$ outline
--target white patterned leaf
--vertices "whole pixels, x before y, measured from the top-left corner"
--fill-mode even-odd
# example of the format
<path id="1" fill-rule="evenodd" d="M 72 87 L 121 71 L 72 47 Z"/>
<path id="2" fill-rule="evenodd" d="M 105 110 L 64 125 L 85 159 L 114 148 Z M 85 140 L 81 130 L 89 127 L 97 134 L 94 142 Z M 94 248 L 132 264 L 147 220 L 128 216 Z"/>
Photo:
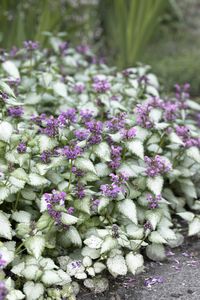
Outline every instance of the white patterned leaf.
<path id="1" fill-rule="evenodd" d="M 20 78 L 19 70 L 18 69 L 15 64 L 11 61 L 8 61 L 8 60 L 2 63 L 2 65 L 3 69 L 12 77 L 16 78 Z"/>
<path id="2" fill-rule="evenodd" d="M 107 261 L 107 266 L 110 273 L 115 277 L 117 277 L 119 275 L 123 275 L 123 276 L 127 274 L 127 268 L 125 260 L 123 256 L 121 255 L 116 255 L 116 256 L 108 258 Z"/>
<path id="3" fill-rule="evenodd" d="M 200 152 L 198 148 L 194 146 L 186 150 L 188 156 L 194 160 L 198 163 L 200 163 Z"/>
<path id="4" fill-rule="evenodd" d="M 155 176 L 157 177 L 148 177 L 147 182 L 147 186 L 149 189 L 150 190 L 156 195 L 162 194 L 161 193 L 163 185 L 164 182 L 163 177 L 159 176 Z"/>
<path id="5" fill-rule="evenodd" d="M 48 183 L 48 181 L 45 177 L 41 176 L 40 175 L 35 173 L 31 173 L 30 175 L 29 173 L 29 184 L 33 186 L 39 186 L 44 185 Z"/>
<path id="6" fill-rule="evenodd" d="M 144 260 L 142 255 L 140 254 L 134 254 L 133 252 L 129 252 L 126 256 L 126 262 L 128 269 L 133 275 L 137 274 L 142 271 L 143 271 Z"/>
<path id="7" fill-rule="evenodd" d="M 161 244 L 156 243 L 152 243 L 152 244 L 147 246 L 146 251 L 146 253 L 148 257 L 149 258 L 155 261 L 160 261 L 161 259 L 161 261 L 165 259 L 166 255 L 165 254 L 165 250 L 163 245 Z"/>
<path id="8" fill-rule="evenodd" d="M 155 230 L 158 223 L 160 222 L 162 215 L 161 211 L 157 209 L 152 210 L 148 211 L 146 213 L 146 218 L 151 224 L 153 229 Z"/>
<path id="9" fill-rule="evenodd" d="M 53 89 L 56 94 L 64 98 L 67 98 L 67 89 L 65 84 L 61 82 L 57 81 L 59 82 L 55 82 L 53 85 Z"/>
<path id="10" fill-rule="evenodd" d="M 94 146 L 94 151 L 97 156 L 100 157 L 101 160 L 104 161 L 110 161 L 111 159 L 110 153 L 110 149 L 109 145 L 105 142 L 103 142 L 99 144 Z"/>
<path id="11" fill-rule="evenodd" d="M 44 284 L 48 285 L 52 285 L 56 284 L 54 285 L 61 283 L 62 279 L 60 277 L 57 273 L 57 271 L 53 270 L 46 270 L 43 274 L 42 278 L 41 279 Z"/>
<path id="12" fill-rule="evenodd" d="M 43 284 L 39 283 L 34 283 L 33 281 L 29 281 L 24 284 L 23 290 L 27 298 L 27 299 L 31 300 L 35 300 L 39 299 L 39 297 L 43 295 L 44 291 L 44 287 Z"/>
<path id="13" fill-rule="evenodd" d="M 75 162 L 75 166 L 80 169 L 84 171 L 91 172 L 95 174 L 96 174 L 96 171 L 94 165 L 90 159 L 82 157 L 80 157 L 76 159 Z"/>
<path id="14" fill-rule="evenodd" d="M 198 234 L 200 231 L 200 219 L 197 217 L 195 217 L 191 223 L 189 225 L 189 231 L 188 235 L 191 236 Z"/>
<path id="15" fill-rule="evenodd" d="M 66 225 L 72 225 L 77 223 L 78 219 L 78 218 L 72 215 L 62 212 L 61 215 L 61 222 Z"/>
<path id="16" fill-rule="evenodd" d="M 13 128 L 11 124 L 6 121 L 4 121 L 0 123 L 0 140 L 5 142 L 9 142 L 13 131 Z"/>
<path id="17" fill-rule="evenodd" d="M 23 223 L 30 223 L 31 219 L 31 214 L 28 212 L 24 211 L 20 210 L 22 211 L 15 211 L 12 215 L 12 219 L 16 221 L 16 222 Z"/>
<path id="18" fill-rule="evenodd" d="M 42 236 L 36 235 L 38 236 L 32 236 L 27 239 L 26 238 L 25 244 L 26 249 L 27 247 L 27 251 L 37 259 L 40 257 L 45 247 L 45 238 Z"/>
<path id="19" fill-rule="evenodd" d="M 92 235 L 90 237 L 85 240 L 84 239 L 84 244 L 93 249 L 97 249 L 101 248 L 102 243 L 103 243 L 102 239 L 99 238 L 99 237 Z"/>
<path id="20" fill-rule="evenodd" d="M 184 211 L 186 212 L 181 212 L 176 214 L 178 215 L 182 218 L 188 222 L 191 222 L 194 218 L 195 215 L 191 212 L 190 212 Z"/>
<path id="21" fill-rule="evenodd" d="M 12 238 L 12 230 L 11 225 L 6 215 L 1 211 L 0 212 L 0 236 L 7 239 L 11 240 Z"/>
<path id="22" fill-rule="evenodd" d="M 102 254 L 111 250 L 117 246 L 117 240 L 111 236 L 109 235 L 107 235 L 101 246 L 101 254 Z"/>
<path id="23" fill-rule="evenodd" d="M 160 232 L 154 231 L 149 235 L 149 241 L 151 241 L 153 243 L 158 243 L 165 244 L 168 242 L 158 233 Z"/>
<path id="24" fill-rule="evenodd" d="M 136 205 L 135 204 L 131 199 L 126 199 L 122 201 L 120 201 L 119 206 L 119 210 L 120 212 L 134 223 L 137 225 L 138 222 L 137 217 Z"/>
<path id="25" fill-rule="evenodd" d="M 134 140 L 132 141 L 128 141 L 126 144 L 127 147 L 129 151 L 137 156 L 142 159 L 144 159 L 144 148 L 142 142 L 138 140 Z"/>

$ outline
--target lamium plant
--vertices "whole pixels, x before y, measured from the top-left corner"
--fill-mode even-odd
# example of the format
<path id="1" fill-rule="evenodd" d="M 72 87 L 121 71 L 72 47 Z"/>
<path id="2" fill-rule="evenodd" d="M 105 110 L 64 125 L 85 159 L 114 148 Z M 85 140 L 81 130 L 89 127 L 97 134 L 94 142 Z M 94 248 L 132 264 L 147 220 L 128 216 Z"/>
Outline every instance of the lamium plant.
<path id="1" fill-rule="evenodd" d="M 157 78 L 150 72 L 148 67 L 142 65 L 118 73 L 115 68 L 109 67 L 93 54 L 88 46 L 81 45 L 75 49 L 57 38 L 51 38 L 52 49 L 42 49 L 37 42 L 27 41 L 21 49 L 1 54 L 0 79 L 0 205 L 0 299 L 16 300 L 21 299 L 35 300 L 52 299 L 76 299 L 81 284 L 96 292 L 101 292 L 108 287 L 108 272 L 114 276 L 125 275 L 129 272 L 134 275 L 143 271 L 144 255 L 155 261 L 165 259 L 165 244 L 172 248 L 184 242 L 180 224 L 188 223 L 190 236 L 200 234 L 200 197 L 200 145 L 198 116 L 200 112 L 200 106 L 189 98 L 189 84 L 182 86 L 176 85 L 175 97 L 160 96 Z"/>

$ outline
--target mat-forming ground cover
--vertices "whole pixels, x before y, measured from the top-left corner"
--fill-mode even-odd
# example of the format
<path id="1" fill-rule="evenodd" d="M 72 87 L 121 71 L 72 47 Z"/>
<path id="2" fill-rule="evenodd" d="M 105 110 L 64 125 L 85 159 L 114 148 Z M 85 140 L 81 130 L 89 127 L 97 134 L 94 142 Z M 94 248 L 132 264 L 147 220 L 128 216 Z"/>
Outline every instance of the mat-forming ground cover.
<path id="1" fill-rule="evenodd" d="M 83 282 L 85 286 L 98 292 L 108 287 L 107 271 L 114 276 L 125 275 L 129 272 L 135 275 L 143 270 L 143 255 L 147 255 L 151 260 L 163 260 L 165 256 L 165 244 L 174 247 L 182 243 L 183 237 L 180 233 L 180 224 L 182 219 L 189 224 L 188 235 L 200 234 L 199 199 L 200 157 L 199 118 L 200 106 L 191 100 L 188 93 L 189 85 L 180 86 L 176 85 L 175 97 L 159 96 L 159 86 L 156 78 L 145 65 L 118 72 L 93 55 L 87 46 L 82 45 L 73 50 L 67 43 L 52 38 L 52 49 L 40 49 L 38 43 L 27 41 L 21 49 L 13 48 L 11 53 L 1 53 L 0 80 L 0 230 L 0 299 L 16 300 L 21 299 L 35 300 L 50 299 L 74 299 L 79 290 L 79 283 Z"/>

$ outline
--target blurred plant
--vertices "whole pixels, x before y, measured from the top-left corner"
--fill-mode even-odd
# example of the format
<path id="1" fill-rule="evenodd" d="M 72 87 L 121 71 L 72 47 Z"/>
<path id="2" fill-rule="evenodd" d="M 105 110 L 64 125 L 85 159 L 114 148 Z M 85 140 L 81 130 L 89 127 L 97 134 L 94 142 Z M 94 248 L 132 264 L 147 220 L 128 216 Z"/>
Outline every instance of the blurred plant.
<path id="1" fill-rule="evenodd" d="M 0 3 L 0 41 L 3 48 L 9 48 L 14 45 L 20 47 L 24 40 L 36 40 L 46 47 L 48 39 L 44 32 L 49 32 L 55 34 L 61 31 L 65 32 L 67 36 L 67 40 L 72 41 L 76 43 L 76 41 L 80 42 L 83 38 L 87 41 L 94 33 L 89 29 L 94 27 L 91 24 L 96 17 L 94 8 L 97 3 L 97 0 L 79 0 L 75 1 L 65 0 L 60 0 L 56 1 L 46 0 L 41 1 L 37 0 L 23 0 L 19 1 L 3 0 Z"/>
<path id="2" fill-rule="evenodd" d="M 166 7 L 169 3 L 168 1 L 158 0 L 134 0 L 130 1 L 126 0 L 110 0 L 106 1 L 100 1 L 100 13 L 102 20 L 102 25 L 105 33 L 106 43 L 110 48 L 114 48 L 117 60 L 117 64 L 121 67 L 125 67 L 133 65 L 141 56 L 144 52 L 147 44 L 155 31 L 161 17 Z"/>

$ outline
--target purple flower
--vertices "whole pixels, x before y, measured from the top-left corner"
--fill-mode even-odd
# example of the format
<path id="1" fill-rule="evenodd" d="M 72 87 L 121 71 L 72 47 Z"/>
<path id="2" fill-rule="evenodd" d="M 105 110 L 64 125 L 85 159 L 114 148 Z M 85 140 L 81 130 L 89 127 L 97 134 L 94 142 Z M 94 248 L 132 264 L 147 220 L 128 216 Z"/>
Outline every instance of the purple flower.
<path id="1" fill-rule="evenodd" d="M 41 128 L 40 131 L 50 137 L 56 137 L 54 136 L 58 135 L 58 129 L 59 121 L 55 118 L 52 116 L 51 117 L 44 119 L 44 122 L 42 117 L 42 123 L 44 123 L 45 128 Z"/>
<path id="2" fill-rule="evenodd" d="M 85 124 L 87 129 L 92 133 L 99 134 L 101 134 L 103 129 L 103 123 L 100 121 L 96 121 L 92 120 L 94 121 L 85 122 L 87 123 Z"/>
<path id="3" fill-rule="evenodd" d="M 113 199 L 116 198 L 118 197 L 116 196 L 118 196 L 121 191 L 122 193 L 122 188 L 117 185 L 118 184 L 113 183 L 112 184 L 108 184 L 102 185 L 100 187 L 101 192 L 102 190 L 103 195 Z"/>
<path id="4" fill-rule="evenodd" d="M 124 129 L 124 128 L 126 121 L 126 113 L 121 113 L 116 116 L 112 117 L 112 119 L 106 122 L 107 129 L 108 128 L 113 132 L 115 132 L 119 130 Z"/>
<path id="5" fill-rule="evenodd" d="M 75 159 L 83 152 L 82 148 L 76 145 L 69 145 L 71 146 L 66 146 L 64 147 L 62 153 L 63 151 L 63 153 L 67 158 L 68 159 Z"/>
<path id="6" fill-rule="evenodd" d="M 146 221 L 144 225 L 144 230 L 147 231 L 148 230 L 152 231 L 153 229 L 152 224 L 148 221 Z"/>
<path id="7" fill-rule="evenodd" d="M 38 116 L 36 116 L 32 115 L 31 117 L 31 121 L 32 121 L 39 126 L 41 126 L 43 121 L 47 120 L 46 119 L 46 114 L 42 113 L 44 114 L 42 114 Z"/>
<path id="8" fill-rule="evenodd" d="M 59 50 L 61 54 L 61 55 L 65 55 L 69 46 L 68 42 L 64 41 L 66 42 L 61 42 L 59 45 Z"/>
<path id="9" fill-rule="evenodd" d="M 123 173 L 119 173 L 118 175 L 111 173 L 109 176 L 111 177 L 111 181 L 116 184 L 119 185 L 124 185 L 127 181 L 129 178 L 129 177 L 127 174 Z"/>
<path id="10" fill-rule="evenodd" d="M 110 163 L 109 161 L 109 167 L 114 170 L 118 169 L 121 163 L 121 157 L 122 147 L 118 146 L 116 146 L 112 145 L 111 148 L 111 157 L 112 159 Z"/>
<path id="11" fill-rule="evenodd" d="M 90 131 L 85 129 L 80 130 L 82 129 L 78 130 L 77 129 L 74 133 L 74 134 L 79 141 L 81 141 L 85 140 L 89 137 Z"/>
<path id="12" fill-rule="evenodd" d="M 9 107 L 7 110 L 9 116 L 14 117 L 20 117 L 22 116 L 24 112 L 22 107 L 18 106 L 12 106 L 14 107 Z"/>
<path id="13" fill-rule="evenodd" d="M 66 197 L 66 193 L 64 192 L 59 192 L 55 190 L 53 190 L 52 193 L 46 193 L 44 194 L 44 198 L 47 204 L 47 210 L 50 216 L 55 220 L 56 224 L 61 225 L 61 212 L 57 210 L 56 209 L 56 205 L 59 205 L 64 206 L 65 201 Z"/>
<path id="14" fill-rule="evenodd" d="M 27 40 L 29 41 L 24 41 L 24 48 L 28 51 L 33 51 L 38 49 L 39 47 L 39 43 L 37 42 L 33 42 L 35 41 Z"/>
<path id="15" fill-rule="evenodd" d="M 9 78 L 7 81 L 10 86 L 15 86 L 19 85 L 20 81 L 20 78 Z"/>
<path id="16" fill-rule="evenodd" d="M 82 110 L 80 111 L 80 115 L 84 121 L 90 121 L 94 114 L 93 111 L 92 111 L 88 109 L 84 109 L 86 110 Z"/>
<path id="17" fill-rule="evenodd" d="M 78 199 L 83 199 L 85 196 L 85 191 L 83 186 L 84 185 L 78 184 L 76 188 L 76 195 Z"/>
<path id="18" fill-rule="evenodd" d="M 163 103 L 164 116 L 164 120 L 167 121 L 172 121 L 176 120 L 176 119 L 178 115 L 179 108 L 178 103 L 170 102 L 172 101 L 167 101 Z"/>
<path id="19" fill-rule="evenodd" d="M 13 46 L 10 51 L 10 55 L 11 57 L 15 57 L 17 53 L 19 50 L 16 46 Z"/>
<path id="20" fill-rule="evenodd" d="M 9 97 L 7 93 L 2 91 L 0 91 L 0 99 L 3 99 L 1 100 L 6 101 Z"/>
<path id="21" fill-rule="evenodd" d="M 51 162 L 50 158 L 51 156 L 51 152 L 46 150 L 47 151 L 43 151 L 40 157 L 42 161 L 42 162 L 46 164 Z"/>
<path id="22" fill-rule="evenodd" d="M 121 132 L 123 136 L 123 138 L 128 139 L 128 140 L 134 138 L 136 135 L 136 129 L 133 127 L 129 129 L 123 129 Z"/>
<path id="23" fill-rule="evenodd" d="M 91 145 L 99 144 L 102 140 L 102 139 L 101 135 L 96 134 L 96 136 L 94 133 L 93 136 L 92 134 L 88 140 L 88 143 Z"/>
<path id="24" fill-rule="evenodd" d="M 158 203 L 161 199 L 161 195 L 151 196 L 153 195 L 149 194 L 148 193 L 147 198 L 149 209 L 153 209 L 158 208 Z"/>
<path id="25" fill-rule="evenodd" d="M 75 176 L 80 177 L 84 176 L 84 171 L 75 167 L 74 165 L 72 168 L 72 172 Z"/>
<path id="26" fill-rule="evenodd" d="M 2 281 L 0 281 L 0 300 L 5 300 L 8 293 L 8 291 L 6 287 L 4 282 Z"/>
<path id="27" fill-rule="evenodd" d="M 163 158 L 158 155 L 156 155 L 155 158 L 151 158 L 147 156 L 145 156 L 145 163 L 146 163 L 148 167 L 147 166 L 146 172 L 147 176 L 154 177 L 160 174 L 163 174 L 169 172 L 172 168 L 172 167 L 171 163 L 170 163 Z"/>
<path id="28" fill-rule="evenodd" d="M 100 79 L 97 77 L 95 77 L 94 80 L 94 82 L 92 86 L 95 92 L 98 93 L 104 93 L 108 91 L 109 89 L 110 91 L 111 86 L 107 79 Z"/>
<path id="29" fill-rule="evenodd" d="M 27 147 L 25 143 L 22 142 L 18 144 L 20 145 L 17 146 L 17 149 L 18 153 L 25 153 L 27 149 Z"/>
<path id="30" fill-rule="evenodd" d="M 84 90 L 85 89 L 85 85 L 82 83 L 77 83 L 76 85 L 75 83 L 74 90 L 77 94 L 81 94 Z"/>
<path id="31" fill-rule="evenodd" d="M 136 107 L 136 120 L 137 124 L 144 128 L 146 128 L 148 129 L 153 127 L 153 123 L 150 119 L 149 116 L 150 110 L 151 112 L 151 107 L 146 103 L 144 104 L 138 104 Z"/>
<path id="32" fill-rule="evenodd" d="M 58 121 L 60 126 L 62 127 L 68 125 L 70 125 L 70 123 L 75 123 L 77 121 L 76 110 L 77 109 L 71 108 L 66 111 L 61 113 L 58 117 Z"/>
<path id="33" fill-rule="evenodd" d="M 78 45 L 76 48 L 77 52 L 81 54 L 87 54 L 88 53 L 90 49 L 88 45 L 87 45 L 81 44 L 83 45 Z"/>
<path id="34" fill-rule="evenodd" d="M 186 83 L 182 86 L 178 85 L 180 84 L 175 84 L 175 88 L 176 96 L 177 99 L 183 101 L 189 98 L 190 96 L 189 92 L 190 88 L 190 84 L 188 83 Z"/>
<path id="35" fill-rule="evenodd" d="M 185 147 L 188 148 L 195 146 L 196 147 L 200 148 L 200 138 L 187 138 L 189 139 L 185 141 Z"/>
<path id="36" fill-rule="evenodd" d="M 176 132 L 178 136 L 182 137 L 183 141 L 185 141 L 189 138 L 190 134 L 190 131 L 188 127 L 186 126 L 176 126 Z"/>
<path id="37" fill-rule="evenodd" d="M 70 207 L 67 209 L 67 213 L 71 215 L 74 213 L 74 207 Z"/>

